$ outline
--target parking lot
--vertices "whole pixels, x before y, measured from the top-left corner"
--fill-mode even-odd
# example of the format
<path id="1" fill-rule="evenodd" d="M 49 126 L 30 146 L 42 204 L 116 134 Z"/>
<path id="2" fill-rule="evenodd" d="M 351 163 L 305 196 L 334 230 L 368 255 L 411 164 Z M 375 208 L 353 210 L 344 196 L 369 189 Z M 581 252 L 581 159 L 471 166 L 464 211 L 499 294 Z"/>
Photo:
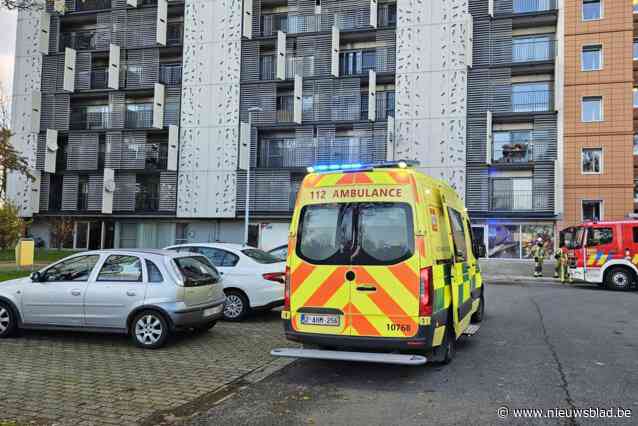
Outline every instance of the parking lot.
<path id="1" fill-rule="evenodd" d="M 164 349 L 154 351 L 138 349 L 125 336 L 79 333 L 24 332 L 21 337 L 3 340 L 0 346 L 1 370 L 0 424 L 11 421 L 20 423 L 53 424 L 113 424 L 156 423 L 188 403 L 213 394 L 225 385 L 261 369 L 272 369 L 283 364 L 281 360 L 274 361 L 269 354 L 271 348 L 282 344 L 284 340 L 278 312 L 271 312 L 251 317 L 241 323 L 220 322 L 210 332 L 200 335 L 184 334 L 174 337 Z"/>

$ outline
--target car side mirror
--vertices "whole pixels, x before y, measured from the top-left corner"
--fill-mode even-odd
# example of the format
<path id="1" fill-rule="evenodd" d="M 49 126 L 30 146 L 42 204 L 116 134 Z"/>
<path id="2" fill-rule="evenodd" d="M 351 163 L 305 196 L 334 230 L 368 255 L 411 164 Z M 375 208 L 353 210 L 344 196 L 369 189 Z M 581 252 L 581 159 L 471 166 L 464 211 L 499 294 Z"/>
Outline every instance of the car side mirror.
<path id="1" fill-rule="evenodd" d="M 44 280 L 44 275 L 42 274 L 38 271 L 35 271 L 30 275 L 30 279 L 34 282 L 43 282 Z"/>

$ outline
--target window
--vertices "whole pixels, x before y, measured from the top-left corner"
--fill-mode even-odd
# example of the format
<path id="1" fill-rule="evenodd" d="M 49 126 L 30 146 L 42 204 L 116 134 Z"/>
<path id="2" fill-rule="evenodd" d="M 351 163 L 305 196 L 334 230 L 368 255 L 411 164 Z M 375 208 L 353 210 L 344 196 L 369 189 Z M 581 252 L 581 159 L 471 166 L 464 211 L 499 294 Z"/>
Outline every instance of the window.
<path id="1" fill-rule="evenodd" d="M 255 261 L 262 264 L 268 264 L 277 263 L 281 261 L 271 254 L 259 249 L 245 249 L 241 252 Z"/>
<path id="2" fill-rule="evenodd" d="M 534 83 L 518 83 L 512 85 L 511 100 L 513 112 L 523 112 L 550 111 L 551 99 L 550 82 L 536 82 Z"/>
<path id="3" fill-rule="evenodd" d="M 456 262 L 463 261 L 467 260 L 467 247 L 466 243 L 464 227 L 462 217 L 460 213 L 454 209 L 448 208 L 448 214 L 450 221 L 454 245 Z"/>
<path id="4" fill-rule="evenodd" d="M 583 220 L 592 220 L 597 221 L 601 220 L 602 216 L 602 201 L 598 200 L 582 200 L 582 214 Z"/>
<path id="5" fill-rule="evenodd" d="M 634 108 L 638 108 L 638 87 L 634 87 L 633 90 L 633 106 Z"/>
<path id="6" fill-rule="evenodd" d="M 636 39 L 634 39 L 633 44 L 633 58 L 634 60 L 638 60 L 638 40 Z M 634 13 L 636 13 L 635 11 Z"/>
<path id="7" fill-rule="evenodd" d="M 552 57 L 553 45 L 549 36 L 526 36 L 522 37 L 513 37 L 512 42 L 512 62 L 527 62 L 548 60 Z"/>
<path id="8" fill-rule="evenodd" d="M 634 202 L 638 202 L 638 179 L 634 179 Z"/>
<path id="9" fill-rule="evenodd" d="M 193 247 L 190 251 L 203 254 L 207 258 L 208 258 L 213 265 L 217 267 L 232 267 L 236 266 L 239 261 L 239 257 L 236 255 L 227 251 L 219 249 L 207 247 Z"/>
<path id="10" fill-rule="evenodd" d="M 44 281 L 49 282 L 74 281 L 87 281 L 95 265 L 99 259 L 99 255 L 89 255 L 76 257 L 60 262 L 47 269 L 44 273 Z"/>
<path id="11" fill-rule="evenodd" d="M 632 228 L 633 234 L 633 241 L 634 243 L 638 243 L 638 227 L 634 227 Z"/>
<path id="12" fill-rule="evenodd" d="M 518 163 L 527 162 L 532 159 L 531 150 L 532 134 L 532 130 L 518 130 L 514 131 L 497 131 L 493 133 L 493 138 L 492 161 L 502 163 Z"/>
<path id="13" fill-rule="evenodd" d="M 638 155 L 638 134 L 636 134 L 634 135 L 633 144 L 633 153 L 634 155 Z"/>
<path id="14" fill-rule="evenodd" d="M 583 0 L 582 13 L 582 18 L 584 21 L 593 20 L 598 20 L 602 18 L 602 0 Z"/>
<path id="15" fill-rule="evenodd" d="M 602 148 L 584 148 L 582 151 L 582 174 L 598 174 L 602 173 L 603 161 Z"/>
<path id="16" fill-rule="evenodd" d="M 103 265 L 98 276 L 97 281 L 139 282 L 142 282 L 142 270 L 140 258 L 134 256 L 120 255 L 110 255 Z"/>
<path id="17" fill-rule="evenodd" d="M 155 283 L 159 282 L 163 282 L 163 277 L 160 271 L 156 265 L 152 261 L 148 260 L 146 260 L 146 265 L 148 277 L 148 282 Z"/>
<path id="18" fill-rule="evenodd" d="M 491 186 L 492 191 L 491 198 L 491 210 L 513 211 L 520 210 L 533 210 L 533 178 L 522 177 L 520 178 L 496 178 L 492 179 Z"/>
<path id="19" fill-rule="evenodd" d="M 633 0 L 633 13 L 638 13 L 638 0 Z"/>
<path id="20" fill-rule="evenodd" d="M 583 122 L 596 122 L 603 121 L 603 108 L 602 97 L 598 96 L 592 97 L 582 97 L 582 105 L 581 118 Z"/>
<path id="21" fill-rule="evenodd" d="M 601 70 L 603 66 L 603 62 L 602 45 L 588 45 L 582 47 L 581 62 L 581 67 L 582 71 L 592 71 Z"/>
<path id="22" fill-rule="evenodd" d="M 587 235 L 587 246 L 589 247 L 598 245 L 609 244 L 613 242 L 613 228 L 589 228 Z"/>
<path id="23" fill-rule="evenodd" d="M 213 284 L 219 282 L 220 277 L 218 272 L 210 263 L 206 258 L 199 256 L 195 257 L 183 257 L 175 259 L 174 260 L 184 279 L 184 287 L 193 287 Z"/>
<path id="24" fill-rule="evenodd" d="M 301 258 L 316 264 L 346 264 L 350 262 L 347 246 L 351 244 L 353 224 L 353 206 L 349 204 L 325 204 L 306 206 L 302 209 L 300 223 L 297 252 Z"/>
<path id="25" fill-rule="evenodd" d="M 314 103 L 314 99 L 313 95 L 304 95 L 302 98 L 302 112 L 305 114 L 312 114 L 313 110 Z"/>

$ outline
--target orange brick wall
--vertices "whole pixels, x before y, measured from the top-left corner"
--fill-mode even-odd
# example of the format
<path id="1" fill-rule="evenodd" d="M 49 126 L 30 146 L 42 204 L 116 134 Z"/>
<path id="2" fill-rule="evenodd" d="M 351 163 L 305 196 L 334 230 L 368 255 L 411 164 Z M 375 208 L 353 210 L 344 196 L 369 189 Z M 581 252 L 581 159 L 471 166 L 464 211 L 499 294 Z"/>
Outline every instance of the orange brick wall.
<path id="1" fill-rule="evenodd" d="M 603 0 L 603 16 L 601 20 L 583 22 L 581 18 L 582 0 L 565 0 L 565 63 L 563 112 L 564 116 L 564 215 L 560 228 L 582 221 L 582 200 L 603 200 L 603 220 L 623 219 L 634 210 L 633 199 L 634 174 L 633 163 L 633 23 L 632 0 Z M 585 96 L 603 96 L 603 122 L 585 123 L 581 121 L 581 99 Z M 584 175 L 581 171 L 581 156 L 583 148 L 603 148 L 603 172 L 598 175 Z M 603 69 L 599 71 L 581 71 L 581 57 L 582 45 L 601 44 L 603 48 Z"/>

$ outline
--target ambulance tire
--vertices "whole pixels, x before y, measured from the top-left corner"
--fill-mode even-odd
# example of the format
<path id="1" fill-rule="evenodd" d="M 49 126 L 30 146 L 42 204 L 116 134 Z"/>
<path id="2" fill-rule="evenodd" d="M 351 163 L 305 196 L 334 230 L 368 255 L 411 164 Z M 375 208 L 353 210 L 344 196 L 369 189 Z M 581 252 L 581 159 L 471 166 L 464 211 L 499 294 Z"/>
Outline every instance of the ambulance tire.
<path id="1" fill-rule="evenodd" d="M 476 323 L 481 323 L 483 320 L 485 311 L 484 298 L 483 292 L 482 292 L 479 300 L 480 300 L 479 308 L 477 310 L 471 317 L 471 323 L 478 324 Z"/>
<path id="2" fill-rule="evenodd" d="M 605 274 L 604 281 L 605 285 L 608 289 L 620 291 L 626 290 L 630 289 L 635 278 L 633 273 L 624 267 L 611 267 Z"/>
<path id="3" fill-rule="evenodd" d="M 456 339 L 452 321 L 447 324 L 443 341 L 440 346 L 436 347 L 433 354 L 434 356 L 434 362 L 444 365 L 450 364 L 454 357 L 456 349 Z"/>

